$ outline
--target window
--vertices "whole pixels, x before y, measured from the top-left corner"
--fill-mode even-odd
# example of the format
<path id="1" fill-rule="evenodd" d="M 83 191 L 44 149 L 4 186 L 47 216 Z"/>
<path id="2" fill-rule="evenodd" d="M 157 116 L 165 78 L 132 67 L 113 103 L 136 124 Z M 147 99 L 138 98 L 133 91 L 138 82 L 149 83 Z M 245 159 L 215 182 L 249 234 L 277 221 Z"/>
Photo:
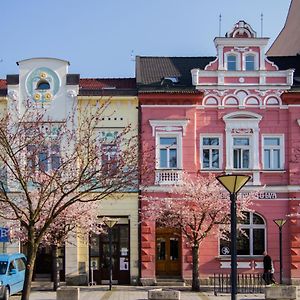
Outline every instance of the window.
<path id="1" fill-rule="evenodd" d="M 11 272 L 16 269 L 15 265 L 13 261 L 11 261 L 9 265 L 9 272 Z"/>
<path id="2" fill-rule="evenodd" d="M 37 84 L 37 88 L 35 89 L 42 90 L 48 90 L 50 89 L 50 85 L 48 81 L 44 80 L 40 80 Z"/>
<path id="3" fill-rule="evenodd" d="M 221 168 L 221 138 L 217 136 L 202 136 L 201 139 L 201 143 L 200 147 L 201 151 L 201 165 L 202 169 L 217 169 Z"/>
<path id="4" fill-rule="evenodd" d="M 178 164 L 178 160 L 177 158 L 178 154 L 177 147 L 177 137 L 164 137 L 160 136 L 159 139 L 159 168 L 177 168 Z"/>
<path id="5" fill-rule="evenodd" d="M 0 261 L 0 275 L 2 275 L 6 274 L 7 268 L 7 263 L 8 265 L 7 261 Z"/>
<path id="6" fill-rule="evenodd" d="M 50 170 L 56 170 L 59 168 L 61 159 L 60 154 L 60 149 L 59 145 L 55 144 L 52 144 L 48 145 L 28 145 L 27 148 L 27 166 L 32 170 L 39 170 L 43 172 L 46 172 Z"/>
<path id="7" fill-rule="evenodd" d="M 119 160 L 118 157 L 118 153 L 120 152 L 119 145 L 117 145 L 118 141 L 118 137 L 120 133 L 120 129 L 107 129 L 100 131 L 98 134 L 98 140 L 100 152 L 99 159 L 99 163 L 102 167 L 103 172 L 112 172 L 116 170 L 117 170 Z"/>
<path id="8" fill-rule="evenodd" d="M 117 170 L 118 164 L 118 152 L 119 154 L 118 146 L 114 144 L 102 144 L 101 147 L 101 162 L 102 168 L 104 172 L 111 172 Z"/>
<path id="9" fill-rule="evenodd" d="M 254 71 L 255 69 L 255 56 L 253 55 L 246 55 L 245 60 L 245 70 L 248 71 Z"/>
<path id="10" fill-rule="evenodd" d="M 18 258 L 17 260 L 16 258 L 16 262 L 18 269 L 18 271 L 24 271 L 26 268 L 26 264 L 24 260 L 25 259 Z"/>
<path id="11" fill-rule="evenodd" d="M 273 136 L 265 137 L 267 136 L 263 137 L 263 165 L 264 169 L 282 169 L 283 167 L 283 137 Z"/>
<path id="12" fill-rule="evenodd" d="M 233 167 L 236 169 L 248 169 L 250 166 L 250 144 L 249 137 L 234 137 L 233 140 Z"/>
<path id="13" fill-rule="evenodd" d="M 227 70 L 230 71 L 236 71 L 237 69 L 237 57 L 234 55 L 228 55 L 227 58 Z"/>
<path id="14" fill-rule="evenodd" d="M 265 250 L 266 232 L 266 227 L 263 218 L 256 214 L 252 212 L 245 212 L 245 219 L 240 222 L 240 227 L 243 232 L 239 232 L 237 239 L 237 255 L 248 255 L 252 256 L 257 255 L 262 255 Z M 221 239 L 220 242 L 220 255 L 230 255 L 230 248 L 231 244 L 229 240 Z"/>

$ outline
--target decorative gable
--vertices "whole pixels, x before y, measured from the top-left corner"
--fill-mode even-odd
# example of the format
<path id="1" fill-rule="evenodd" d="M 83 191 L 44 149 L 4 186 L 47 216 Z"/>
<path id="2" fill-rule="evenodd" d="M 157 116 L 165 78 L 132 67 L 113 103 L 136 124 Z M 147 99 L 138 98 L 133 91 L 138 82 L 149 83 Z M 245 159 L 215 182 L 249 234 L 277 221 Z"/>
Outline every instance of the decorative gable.
<path id="1" fill-rule="evenodd" d="M 198 69 L 191 70 L 192 76 L 192 82 L 197 90 L 204 92 L 204 105 L 233 106 L 245 107 L 249 105 L 253 106 L 280 105 L 281 103 L 280 95 L 285 91 L 290 89 L 293 81 L 293 69 L 283 70 L 279 70 L 277 66 L 266 58 L 265 53 L 265 48 L 268 42 L 268 38 L 257 38 L 256 33 L 246 21 L 240 21 L 223 37 L 218 37 L 214 40 L 218 55 L 216 59 L 207 65 L 204 70 Z"/>

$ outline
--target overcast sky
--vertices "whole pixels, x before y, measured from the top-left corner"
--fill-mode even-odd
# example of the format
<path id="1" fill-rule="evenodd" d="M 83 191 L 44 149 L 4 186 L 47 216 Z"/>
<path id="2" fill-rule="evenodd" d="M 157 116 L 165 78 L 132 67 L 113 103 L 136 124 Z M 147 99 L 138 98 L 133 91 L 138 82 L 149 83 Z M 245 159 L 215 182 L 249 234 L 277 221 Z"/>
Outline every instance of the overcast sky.
<path id="1" fill-rule="evenodd" d="M 5 78 L 7 74 L 19 73 L 15 61 L 35 57 L 54 57 L 70 61 L 70 73 L 80 73 L 82 77 L 134 77 L 134 62 L 132 58 L 136 55 L 163 56 L 214 56 L 216 53 L 213 42 L 214 37 L 219 36 L 219 15 L 222 14 L 221 31 L 222 37 L 239 20 L 246 20 L 260 36 L 261 32 L 261 13 L 263 13 L 263 35 L 270 38 L 269 47 L 284 25 L 291 0 L 135 0 L 53 0 L 49 1 L 33 0 L 3 0 L 0 7 L 0 34 L 1 38 L 0 57 L 0 78 Z"/>

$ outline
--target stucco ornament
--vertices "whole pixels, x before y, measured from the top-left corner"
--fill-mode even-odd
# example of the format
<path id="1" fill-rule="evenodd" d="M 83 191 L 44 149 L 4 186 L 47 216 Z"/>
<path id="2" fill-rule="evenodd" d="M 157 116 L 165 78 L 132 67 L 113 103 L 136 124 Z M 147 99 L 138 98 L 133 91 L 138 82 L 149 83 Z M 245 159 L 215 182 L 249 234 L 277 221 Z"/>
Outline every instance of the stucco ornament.
<path id="1" fill-rule="evenodd" d="M 31 97 L 37 102 L 42 104 L 46 104 L 53 100 L 55 96 L 58 92 L 61 84 L 61 81 L 57 73 L 49 68 L 45 67 L 41 67 L 36 69 L 35 69 L 28 74 L 25 85 L 27 93 Z"/>
<path id="2" fill-rule="evenodd" d="M 18 98 L 18 93 L 16 91 L 12 90 L 11 89 L 8 93 L 9 98 L 13 100 L 17 100 Z"/>

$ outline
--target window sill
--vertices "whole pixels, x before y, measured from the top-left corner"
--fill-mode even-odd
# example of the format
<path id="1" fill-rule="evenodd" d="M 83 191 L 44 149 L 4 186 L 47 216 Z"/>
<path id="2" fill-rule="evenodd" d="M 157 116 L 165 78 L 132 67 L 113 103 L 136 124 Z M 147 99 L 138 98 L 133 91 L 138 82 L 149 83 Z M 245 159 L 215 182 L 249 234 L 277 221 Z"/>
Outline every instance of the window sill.
<path id="1" fill-rule="evenodd" d="M 282 169 L 262 169 L 261 172 L 264 173 L 286 173 L 286 170 Z"/>
<path id="2" fill-rule="evenodd" d="M 247 260 L 251 259 L 252 260 L 263 259 L 263 255 L 239 255 L 238 254 L 237 259 L 243 260 Z M 221 261 L 226 261 L 231 260 L 231 256 L 229 255 L 218 255 L 220 256 L 216 256 L 215 258 Z"/>
<path id="3" fill-rule="evenodd" d="M 211 172 L 217 173 L 221 173 L 225 172 L 221 169 L 201 169 L 198 171 L 203 172 L 208 172 L 206 173 Z"/>

